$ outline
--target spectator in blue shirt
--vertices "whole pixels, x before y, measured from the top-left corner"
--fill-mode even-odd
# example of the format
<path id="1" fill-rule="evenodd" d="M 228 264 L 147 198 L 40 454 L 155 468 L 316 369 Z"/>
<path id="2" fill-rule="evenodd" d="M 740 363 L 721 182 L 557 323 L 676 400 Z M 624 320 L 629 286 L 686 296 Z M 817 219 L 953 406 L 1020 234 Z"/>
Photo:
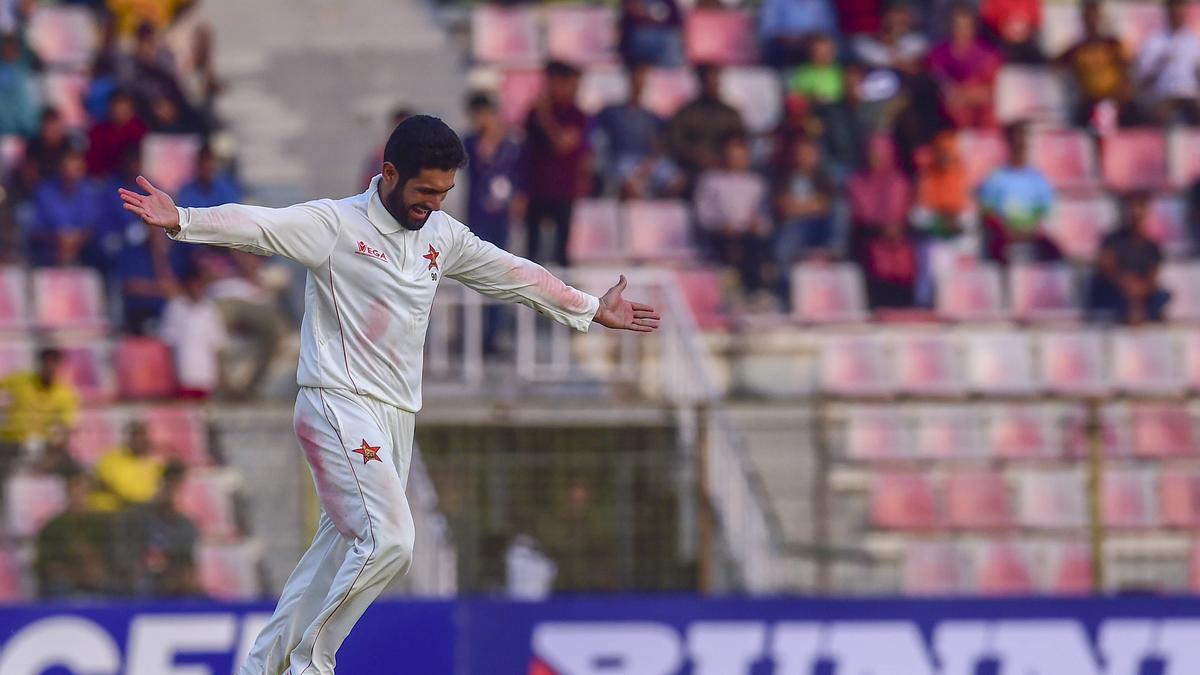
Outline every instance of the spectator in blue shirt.
<path id="1" fill-rule="evenodd" d="M 626 102 L 607 106 L 598 113 L 594 121 L 597 144 L 600 149 L 602 170 L 606 181 L 610 184 L 620 184 L 620 167 L 637 165 L 645 158 L 655 153 L 656 145 L 665 138 L 666 121 L 642 105 L 641 101 L 649 68 L 643 64 L 636 64 L 629 69 L 629 97 Z"/>
<path id="2" fill-rule="evenodd" d="M 0 135 L 15 135 L 29 137 L 37 132 L 39 124 L 39 108 L 37 91 L 32 72 L 22 59 L 20 42 L 14 35 L 0 37 Z"/>
<path id="3" fill-rule="evenodd" d="M 233 179 L 220 172 L 218 160 L 209 147 L 202 147 L 197 156 L 195 178 L 180 189 L 177 200 L 178 207 L 186 207 L 207 208 L 240 201 L 241 191 Z"/>
<path id="4" fill-rule="evenodd" d="M 621 0 L 621 14 L 619 28 L 619 50 L 627 63 L 646 62 L 663 67 L 678 67 L 684 65 L 684 53 L 682 33 L 682 13 L 676 0 Z"/>
<path id="5" fill-rule="evenodd" d="M 101 187 L 87 176 L 87 166 L 83 153 L 73 149 L 62 155 L 57 176 L 41 180 L 35 191 L 33 229 L 27 236 L 30 248 L 30 260 L 35 266 L 71 265 L 94 261 L 85 259 L 88 248 L 97 232 L 102 210 Z"/>
<path id="6" fill-rule="evenodd" d="M 1053 206 L 1055 196 L 1051 185 L 1042 173 L 1028 164 L 1028 130 L 1022 122 L 1007 126 L 1004 132 L 1009 154 L 1009 164 L 994 171 L 978 189 L 978 200 L 986 230 L 988 256 L 994 260 L 1002 263 L 1058 260 L 1062 257 L 1060 250 L 1042 231 L 1043 220 Z"/>
<path id="7" fill-rule="evenodd" d="M 806 44 L 809 37 L 814 34 L 837 35 L 837 18 L 829 0 L 765 0 L 759 15 L 760 40 L 763 47 L 764 61 L 777 68 L 793 67 L 806 60 Z"/>

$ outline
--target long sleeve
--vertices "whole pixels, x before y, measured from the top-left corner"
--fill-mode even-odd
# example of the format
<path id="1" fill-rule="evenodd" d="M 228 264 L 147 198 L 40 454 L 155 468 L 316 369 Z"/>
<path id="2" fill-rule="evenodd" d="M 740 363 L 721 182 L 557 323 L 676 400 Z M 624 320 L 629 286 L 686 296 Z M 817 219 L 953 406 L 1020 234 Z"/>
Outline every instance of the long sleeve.
<path id="1" fill-rule="evenodd" d="M 599 306 L 599 299 L 569 286 L 538 264 L 514 255 L 478 238 L 466 226 L 452 220 L 455 245 L 452 258 L 447 261 L 445 273 L 473 290 L 501 300 L 523 304 L 559 322 L 582 332 L 587 331 Z"/>
<path id="2" fill-rule="evenodd" d="M 170 236 L 177 241 L 218 245 L 261 255 L 279 255 L 297 261 L 309 268 L 318 266 L 327 260 L 336 243 L 339 230 L 339 221 L 332 200 L 313 201 L 278 209 L 236 204 L 227 204 L 210 208 L 180 208 L 180 230 Z"/>

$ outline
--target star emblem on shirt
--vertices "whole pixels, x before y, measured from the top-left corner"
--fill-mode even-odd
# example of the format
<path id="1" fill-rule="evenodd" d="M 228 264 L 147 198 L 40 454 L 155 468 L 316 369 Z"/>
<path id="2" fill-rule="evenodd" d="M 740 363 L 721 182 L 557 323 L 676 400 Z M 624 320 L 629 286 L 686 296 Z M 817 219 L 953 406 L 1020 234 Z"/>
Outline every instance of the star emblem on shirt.
<path id="1" fill-rule="evenodd" d="M 427 268 L 428 270 L 436 269 L 440 269 L 437 260 L 440 254 L 430 243 L 428 253 L 422 257 L 430 262 Z"/>
<path id="2" fill-rule="evenodd" d="M 383 462 L 378 455 L 381 446 L 370 446 L 367 441 L 363 439 L 361 447 L 354 449 L 353 452 L 360 454 L 363 458 L 363 462 L 364 464 L 372 460 Z"/>

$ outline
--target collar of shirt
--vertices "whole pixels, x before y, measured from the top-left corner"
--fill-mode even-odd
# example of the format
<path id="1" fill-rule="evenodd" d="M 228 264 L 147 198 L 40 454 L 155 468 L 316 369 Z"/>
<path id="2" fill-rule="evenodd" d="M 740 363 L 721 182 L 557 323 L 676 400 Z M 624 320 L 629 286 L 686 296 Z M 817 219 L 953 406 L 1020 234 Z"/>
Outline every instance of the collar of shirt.
<path id="1" fill-rule="evenodd" d="M 389 213 L 382 203 L 382 198 L 378 190 L 382 177 L 381 173 L 373 178 L 367 191 L 368 195 L 367 215 L 370 221 L 381 234 L 388 235 L 401 231 L 405 228 Z"/>

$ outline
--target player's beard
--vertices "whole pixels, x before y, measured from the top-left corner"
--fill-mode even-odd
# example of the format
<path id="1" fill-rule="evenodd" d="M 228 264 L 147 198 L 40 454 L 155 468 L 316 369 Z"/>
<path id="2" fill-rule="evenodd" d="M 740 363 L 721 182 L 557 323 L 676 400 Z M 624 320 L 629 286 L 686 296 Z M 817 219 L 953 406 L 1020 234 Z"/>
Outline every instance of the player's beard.
<path id="1" fill-rule="evenodd" d="M 385 198 L 381 200 L 389 214 L 406 229 L 412 231 L 420 230 L 426 223 L 432 212 L 427 213 L 425 217 L 418 221 L 410 217 L 410 209 L 417 204 L 409 204 L 404 202 L 402 189 L 398 186 Z"/>

